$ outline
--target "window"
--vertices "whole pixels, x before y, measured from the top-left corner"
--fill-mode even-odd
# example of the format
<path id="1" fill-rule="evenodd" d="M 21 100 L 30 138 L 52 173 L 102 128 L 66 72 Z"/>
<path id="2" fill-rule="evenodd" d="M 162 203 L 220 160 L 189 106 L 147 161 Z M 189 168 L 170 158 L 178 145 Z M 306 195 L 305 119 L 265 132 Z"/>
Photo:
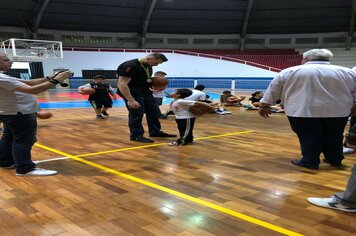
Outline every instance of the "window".
<path id="1" fill-rule="evenodd" d="M 240 41 L 239 39 L 218 39 L 218 44 L 227 44 L 234 45 L 238 45 Z"/>
<path id="2" fill-rule="evenodd" d="M 117 42 L 121 44 L 129 44 L 131 43 L 136 44 L 138 40 L 137 39 L 136 37 L 121 37 L 123 38 L 119 37 L 121 38 L 117 38 Z"/>
<path id="3" fill-rule="evenodd" d="M 168 44 L 188 44 L 189 42 L 190 41 L 186 38 L 168 38 Z"/>
<path id="4" fill-rule="evenodd" d="M 197 38 L 199 39 L 193 39 L 193 44 L 214 44 L 214 39 L 201 39 Z"/>
<path id="5" fill-rule="evenodd" d="M 318 38 L 296 38 L 296 44 L 317 44 L 318 42 Z"/>
<path id="6" fill-rule="evenodd" d="M 270 42 L 270 44 L 291 44 L 291 39 L 289 38 L 276 38 L 272 39 L 271 37 Z"/>
<path id="7" fill-rule="evenodd" d="M 162 44 L 163 43 L 163 39 L 161 38 L 146 38 L 146 43 L 157 44 Z"/>
<path id="8" fill-rule="evenodd" d="M 112 38 L 110 37 L 93 36 L 90 36 L 90 43 L 96 43 L 105 44 L 112 43 Z"/>

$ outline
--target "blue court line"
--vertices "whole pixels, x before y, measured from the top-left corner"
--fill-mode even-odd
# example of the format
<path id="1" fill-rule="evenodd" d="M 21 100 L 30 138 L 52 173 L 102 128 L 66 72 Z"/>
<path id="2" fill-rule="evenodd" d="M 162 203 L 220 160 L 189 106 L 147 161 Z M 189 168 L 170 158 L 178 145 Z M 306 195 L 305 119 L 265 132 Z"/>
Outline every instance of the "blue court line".
<path id="1" fill-rule="evenodd" d="M 43 109 L 50 109 L 69 108 L 92 108 L 91 104 L 86 100 L 74 100 L 73 101 L 69 101 L 49 102 L 39 102 L 40 108 Z M 125 107 L 125 105 L 124 101 L 120 99 L 121 100 L 114 101 L 113 103 L 113 107 Z M 213 99 L 219 99 L 220 94 L 212 93 L 206 93 Z M 163 105 L 168 105 L 173 100 L 170 98 L 164 98 L 163 101 Z"/>

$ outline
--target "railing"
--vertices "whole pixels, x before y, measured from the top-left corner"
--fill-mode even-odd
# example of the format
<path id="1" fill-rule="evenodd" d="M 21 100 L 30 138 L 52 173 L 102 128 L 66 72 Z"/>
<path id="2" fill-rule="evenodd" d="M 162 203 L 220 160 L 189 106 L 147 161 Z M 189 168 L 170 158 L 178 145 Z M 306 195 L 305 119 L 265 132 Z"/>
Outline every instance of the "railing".
<path id="1" fill-rule="evenodd" d="M 63 50 L 72 51 L 88 51 L 109 52 L 137 52 L 150 53 L 154 52 L 167 53 L 172 53 L 186 55 L 201 57 L 223 60 L 235 62 L 247 65 L 256 67 L 267 70 L 276 72 L 280 72 L 282 70 L 281 69 L 261 64 L 236 58 L 224 56 L 215 55 L 211 54 L 201 53 L 189 51 L 180 50 L 168 49 L 127 49 L 105 48 L 96 48 L 74 47 L 64 47 Z"/>

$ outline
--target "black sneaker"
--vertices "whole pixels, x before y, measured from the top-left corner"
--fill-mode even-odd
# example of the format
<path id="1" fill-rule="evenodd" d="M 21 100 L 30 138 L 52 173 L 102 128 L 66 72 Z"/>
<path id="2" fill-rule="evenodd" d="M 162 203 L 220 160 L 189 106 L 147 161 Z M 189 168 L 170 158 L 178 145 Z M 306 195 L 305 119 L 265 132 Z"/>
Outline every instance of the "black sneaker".
<path id="1" fill-rule="evenodd" d="M 130 139 L 131 141 L 135 141 L 145 143 L 152 143 L 155 141 L 150 139 L 149 139 L 142 136 L 137 136 L 139 137 L 131 137 Z"/>
<path id="2" fill-rule="evenodd" d="M 177 137 L 177 135 L 173 134 L 169 134 L 162 132 L 155 134 L 151 135 L 151 134 L 148 136 L 153 137 Z"/>
<path id="3" fill-rule="evenodd" d="M 101 114 L 97 114 L 96 117 L 96 119 L 105 119 Z"/>
<path id="4" fill-rule="evenodd" d="M 108 116 L 110 115 L 105 111 L 103 111 L 102 110 L 101 115 Z"/>

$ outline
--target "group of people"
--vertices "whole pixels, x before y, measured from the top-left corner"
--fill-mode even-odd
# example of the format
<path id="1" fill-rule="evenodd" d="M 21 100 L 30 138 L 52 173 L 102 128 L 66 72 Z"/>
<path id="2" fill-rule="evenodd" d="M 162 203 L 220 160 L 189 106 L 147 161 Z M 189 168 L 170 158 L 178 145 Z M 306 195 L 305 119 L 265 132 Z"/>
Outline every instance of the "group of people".
<path id="1" fill-rule="evenodd" d="M 276 100 L 280 100 L 283 105 L 291 127 L 298 137 L 301 147 L 301 158 L 290 162 L 297 166 L 314 170 L 319 169 L 320 159 L 320 153 L 324 154 L 325 162 L 337 167 L 342 166 L 343 133 L 350 113 L 356 116 L 356 70 L 329 64 L 333 54 L 327 49 L 314 49 L 304 53 L 302 65 L 289 68 L 282 71 L 274 78 L 265 93 L 257 91 L 250 100 L 250 105 L 257 109 L 261 116 L 267 118 L 271 112 Z M 16 175 L 54 175 L 56 171 L 37 168 L 31 159 L 31 148 L 36 140 L 36 114 L 38 107 L 35 94 L 46 90 L 70 77 L 70 72 L 62 72 L 57 75 L 44 78 L 23 81 L 9 76 L 3 73 L 11 68 L 12 63 L 5 54 L 0 54 L 0 120 L 4 125 L 4 131 L 0 143 L 0 168 L 16 168 Z M 142 58 L 130 60 L 123 63 L 117 69 L 118 78 L 117 93 L 125 102 L 128 113 L 128 124 L 130 132 L 130 140 L 145 143 L 153 143 L 152 139 L 145 137 L 142 122 L 144 114 L 146 115 L 149 137 L 176 137 L 176 134 L 169 134 L 162 131 L 159 119 L 161 114 L 159 107 L 150 87 L 153 72 L 152 67 L 168 61 L 164 54 L 158 53 L 152 53 Z M 205 88 L 199 87 L 194 90 L 184 89 L 178 89 L 170 95 L 174 100 L 169 107 L 175 114 L 180 137 L 170 144 L 174 146 L 191 144 L 193 140 L 193 129 L 196 118 L 189 112 L 188 107 L 206 98 L 199 98 L 199 92 Z M 307 199 L 312 203 L 321 206 L 352 212 L 356 212 L 356 169 L 354 165 L 346 191 L 328 199 L 312 198 Z M 226 106 L 233 105 L 240 106 L 245 97 L 233 96 L 230 91 L 226 91 L 221 95 L 220 104 Z M 98 118 L 104 118 L 108 116 L 106 110 L 111 107 L 110 97 L 105 95 L 106 103 L 92 103 Z M 83 86 L 94 88 L 98 91 L 105 91 L 115 97 L 112 88 L 103 82 L 104 77 L 96 77 L 95 82 Z M 97 95 L 91 96 L 89 100 L 94 101 L 105 93 L 98 92 Z M 355 139 L 348 138 L 347 144 L 356 145 Z M 356 130 L 352 129 L 348 137 L 356 137 Z M 166 76 L 162 73 L 154 76 Z M 187 99 L 196 95 L 198 98 Z"/>

